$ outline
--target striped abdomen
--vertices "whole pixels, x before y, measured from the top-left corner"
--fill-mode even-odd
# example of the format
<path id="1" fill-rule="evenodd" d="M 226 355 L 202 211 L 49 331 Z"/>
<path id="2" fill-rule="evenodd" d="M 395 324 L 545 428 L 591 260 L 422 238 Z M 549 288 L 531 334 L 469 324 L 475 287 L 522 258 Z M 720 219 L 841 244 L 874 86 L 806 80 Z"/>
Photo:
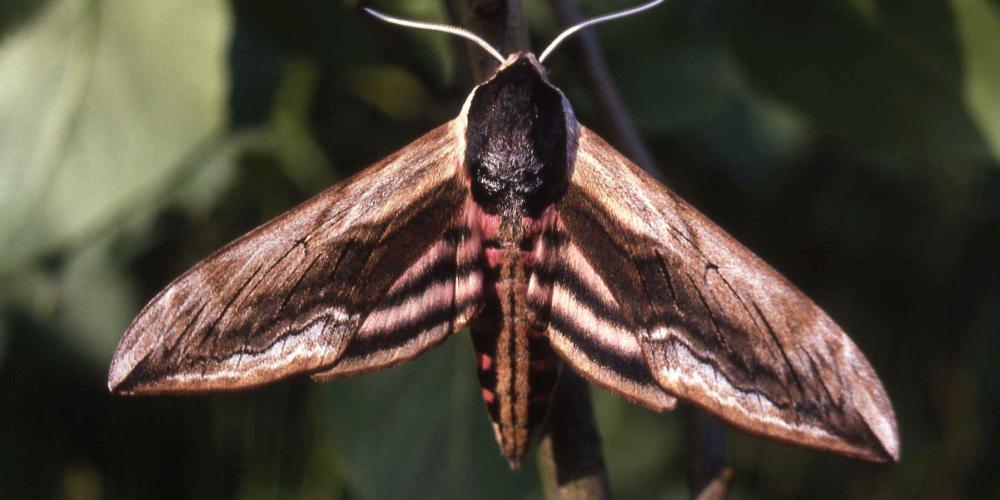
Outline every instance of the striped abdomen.
<path id="1" fill-rule="evenodd" d="M 558 376 L 561 362 L 550 346 L 544 331 L 547 326 L 547 318 L 536 312 L 540 308 L 529 306 L 529 293 L 532 273 L 544 256 L 540 235 L 541 220 L 524 218 L 522 227 L 514 230 L 515 238 L 511 238 L 510 231 L 498 231 L 498 217 L 482 216 L 484 244 L 483 263 L 485 267 L 483 307 L 470 325 L 483 397 L 488 409 L 501 450 L 513 467 L 517 466 L 530 447 L 532 439 L 544 421 Z"/>

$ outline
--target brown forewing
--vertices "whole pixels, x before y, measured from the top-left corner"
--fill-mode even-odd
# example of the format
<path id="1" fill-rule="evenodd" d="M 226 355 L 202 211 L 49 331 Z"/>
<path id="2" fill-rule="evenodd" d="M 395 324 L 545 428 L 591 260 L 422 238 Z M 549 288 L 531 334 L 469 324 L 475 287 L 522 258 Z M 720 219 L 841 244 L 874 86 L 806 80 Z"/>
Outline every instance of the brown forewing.
<path id="1" fill-rule="evenodd" d="M 468 187 L 460 167 L 456 131 L 447 123 L 341 184 L 326 191 L 219 250 L 174 281 L 142 310 L 119 343 L 109 373 L 109 389 L 125 394 L 237 389 L 256 386 L 298 373 L 321 370 L 333 366 L 390 287 L 426 253 L 444 240 L 467 199 Z"/>
<path id="2" fill-rule="evenodd" d="M 860 350 L 824 312 L 791 284 L 697 211 L 635 166 L 589 130 L 582 127 L 574 174 L 568 192 L 556 205 L 570 239 L 607 286 L 620 307 L 629 329 L 635 334 L 656 380 L 670 393 L 705 408 L 740 428 L 772 438 L 876 461 L 899 459 L 899 441 L 893 410 L 881 383 Z"/>

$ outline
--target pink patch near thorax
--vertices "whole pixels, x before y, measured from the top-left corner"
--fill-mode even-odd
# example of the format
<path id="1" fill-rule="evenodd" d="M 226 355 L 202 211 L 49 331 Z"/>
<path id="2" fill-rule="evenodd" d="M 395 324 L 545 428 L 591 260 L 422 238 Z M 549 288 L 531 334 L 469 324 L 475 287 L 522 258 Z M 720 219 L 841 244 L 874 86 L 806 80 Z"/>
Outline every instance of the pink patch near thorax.
<path id="1" fill-rule="evenodd" d="M 488 404 L 492 404 L 496 397 L 494 392 L 486 388 L 482 388 L 482 397 L 484 401 Z"/>
<path id="2" fill-rule="evenodd" d="M 493 363 L 492 358 L 487 354 L 483 353 L 479 353 L 479 366 L 480 370 L 484 371 L 488 371 L 492 369 Z"/>

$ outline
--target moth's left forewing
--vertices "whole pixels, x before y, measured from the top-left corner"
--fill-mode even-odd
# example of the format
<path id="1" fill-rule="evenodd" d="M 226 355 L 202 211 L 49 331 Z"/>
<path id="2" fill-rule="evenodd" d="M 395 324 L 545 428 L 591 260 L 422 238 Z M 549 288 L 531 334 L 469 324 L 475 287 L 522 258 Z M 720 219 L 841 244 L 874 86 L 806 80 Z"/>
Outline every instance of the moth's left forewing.
<path id="1" fill-rule="evenodd" d="M 669 392 L 713 412 L 735 426 L 776 439 L 878 461 L 898 459 L 899 445 L 894 413 L 880 381 L 860 350 L 824 312 L 781 276 L 694 209 L 628 161 L 593 133 L 582 127 L 574 172 L 568 191 L 557 204 L 560 219 L 583 256 L 601 276 L 631 322 L 655 379 Z"/>
<path id="2" fill-rule="evenodd" d="M 427 337 L 440 331 L 423 328 L 427 313 L 441 313 L 433 299 L 446 298 L 450 291 L 429 296 L 414 290 L 405 312 L 385 302 L 400 297 L 386 293 L 403 279 L 418 283 L 427 278 L 418 264 L 445 246 L 469 194 L 457 150 L 457 134 L 453 122 L 440 127 L 347 180 L 238 239 L 202 261 L 165 288 L 138 315 L 121 340 L 111 364 L 108 387 L 116 393 L 139 394 L 241 389 L 262 385 L 292 375 L 330 368 L 347 352 L 356 358 L 384 348 L 401 358 L 415 355 L 438 340 Z M 388 348 L 384 342 L 354 342 L 357 332 L 369 324 L 373 314 L 395 322 L 395 338 L 402 338 L 402 350 Z M 446 318 L 444 323 L 453 324 L 456 318 Z"/>

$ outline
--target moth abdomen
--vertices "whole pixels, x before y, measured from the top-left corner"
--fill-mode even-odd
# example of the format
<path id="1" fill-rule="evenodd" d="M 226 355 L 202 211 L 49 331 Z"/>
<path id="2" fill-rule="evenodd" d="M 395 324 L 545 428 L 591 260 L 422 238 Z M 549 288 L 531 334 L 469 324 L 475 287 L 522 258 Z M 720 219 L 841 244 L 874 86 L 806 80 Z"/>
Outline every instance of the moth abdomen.
<path id="1" fill-rule="evenodd" d="M 492 215 L 479 208 L 477 217 L 479 232 L 482 242 L 483 288 L 481 309 L 469 323 L 476 356 L 477 368 L 483 396 L 502 451 L 512 466 L 517 467 L 545 419 L 561 365 L 544 332 L 548 323 L 539 321 L 537 300 L 528 298 L 537 266 L 544 260 L 544 252 L 539 250 L 546 221 L 554 216 L 550 209 L 539 220 L 528 216 Z"/>

